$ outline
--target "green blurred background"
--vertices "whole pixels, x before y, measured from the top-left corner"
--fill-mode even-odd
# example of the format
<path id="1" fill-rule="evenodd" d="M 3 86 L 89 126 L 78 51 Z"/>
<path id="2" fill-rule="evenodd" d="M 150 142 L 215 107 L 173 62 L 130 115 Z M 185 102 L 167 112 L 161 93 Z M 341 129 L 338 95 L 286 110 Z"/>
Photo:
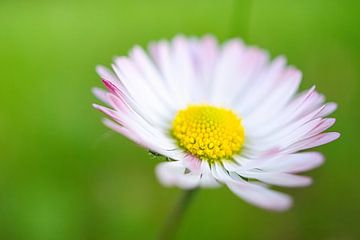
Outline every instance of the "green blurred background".
<path id="1" fill-rule="evenodd" d="M 134 43 L 145 46 L 148 41 L 171 37 L 180 32 L 189 35 L 215 34 L 221 41 L 233 36 L 243 36 L 247 42 L 268 49 L 273 57 L 284 53 L 291 64 L 300 68 L 304 73 L 303 90 L 315 83 L 320 92 L 325 93 L 328 100 L 339 102 L 339 108 L 334 115 L 338 121 L 332 129 L 343 133 L 340 140 L 319 148 L 328 157 L 325 165 L 309 174 L 315 177 L 315 183 L 309 188 L 283 190 L 294 196 L 295 206 L 285 213 L 271 213 L 248 205 L 224 188 L 213 190 L 201 190 L 194 199 L 179 234 L 179 239 L 360 239 L 360 163 L 359 156 L 360 130 L 359 126 L 360 22 L 358 1 L 307 0 L 303 1 L 276 0 L 272 1 L 258 0 L 254 1 L 212 0 L 143 1 L 137 0 L 118 1 L 114 0 L 91 1 L 87 0 L 37 1 L 0 0 L 0 66 L 1 74 L 0 101 L 0 240 L 33 240 L 73 240 L 154 239 L 165 218 L 181 190 L 162 188 L 155 178 L 154 167 L 159 160 L 150 158 L 147 152 L 119 135 L 105 128 L 100 122 L 102 115 L 92 109 L 91 103 L 96 101 L 89 90 L 94 86 L 102 86 L 94 70 L 96 64 L 109 65 L 113 56 L 125 54 Z"/>

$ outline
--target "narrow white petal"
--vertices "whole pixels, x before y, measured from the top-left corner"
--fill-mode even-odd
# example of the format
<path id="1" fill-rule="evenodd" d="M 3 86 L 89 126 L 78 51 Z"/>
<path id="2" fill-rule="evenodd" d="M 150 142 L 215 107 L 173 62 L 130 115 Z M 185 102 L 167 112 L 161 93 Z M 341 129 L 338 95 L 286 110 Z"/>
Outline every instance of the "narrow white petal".
<path id="1" fill-rule="evenodd" d="M 284 194 L 268 189 L 265 187 L 255 183 L 246 182 L 237 175 L 231 174 L 230 175 L 218 164 L 214 164 L 212 170 L 214 177 L 228 186 L 231 191 L 241 198 L 250 203 L 263 208 L 276 211 L 282 211 L 288 209 L 291 205 L 292 202 L 290 197 Z"/>
<path id="2" fill-rule="evenodd" d="M 242 42 L 237 40 L 232 40 L 225 44 L 214 72 L 214 80 L 211 92 L 211 102 L 218 105 L 230 106 L 234 100 L 238 98 L 237 96 L 241 96 L 245 90 L 256 76 L 258 76 L 267 62 L 268 57 L 266 52 L 260 49 L 254 48 L 255 47 L 246 48 Z"/>
<path id="3" fill-rule="evenodd" d="M 256 122 L 257 125 L 262 125 L 272 119 L 277 115 L 279 111 L 283 109 L 286 105 L 292 98 L 296 92 L 301 81 L 302 73 L 296 69 L 292 68 L 288 68 L 283 75 L 277 82 L 273 87 L 273 91 L 266 97 L 266 101 L 263 101 L 260 105 L 253 109 L 253 111 L 246 117 L 246 121 L 251 122 Z"/>
<path id="4" fill-rule="evenodd" d="M 279 78 L 286 68 L 285 69 L 286 60 L 282 55 L 273 60 L 271 64 L 264 69 L 264 70 L 257 78 L 256 85 L 255 83 L 251 90 L 246 92 L 242 99 L 235 102 L 234 104 L 234 108 L 241 112 L 242 116 L 247 116 L 249 112 L 256 108 L 271 92 L 274 82 Z"/>
<path id="5" fill-rule="evenodd" d="M 265 171 L 274 172 L 280 172 L 295 173 L 307 171 L 315 168 L 319 166 L 324 162 L 324 158 L 322 154 L 317 152 L 306 152 L 300 153 L 291 154 L 265 162 L 256 166 L 256 164 L 253 165 L 252 168 L 260 168 Z"/>
<path id="6" fill-rule="evenodd" d="M 201 168 L 201 181 L 200 183 L 201 187 L 212 188 L 221 186 L 219 182 L 215 179 L 211 172 L 211 170 L 208 162 L 206 161 L 202 161 Z"/>
<path id="7" fill-rule="evenodd" d="M 167 88 L 167 90 L 172 97 L 174 104 L 180 108 L 184 107 L 183 100 L 182 89 L 180 86 L 180 82 L 176 81 L 176 74 L 174 71 L 173 59 L 172 50 L 169 42 L 165 41 L 161 41 L 158 43 L 151 46 L 153 52 L 154 52 L 153 57 L 162 76 L 163 76 L 164 82 Z"/>
<path id="8" fill-rule="evenodd" d="M 288 147 L 285 151 L 289 153 L 297 152 L 298 151 L 315 147 L 326 144 L 335 140 L 340 137 L 340 134 L 336 132 L 329 132 L 325 133 L 319 134 L 318 135 L 311 137 L 296 143 Z"/>
<path id="9" fill-rule="evenodd" d="M 132 60 L 144 79 L 143 84 L 147 84 L 148 88 L 154 92 L 158 97 L 167 109 L 175 110 L 179 107 L 172 101 L 172 98 L 168 91 L 167 91 L 165 83 L 160 73 L 146 52 L 139 46 L 135 46 L 132 50 L 130 54 Z"/>
<path id="10" fill-rule="evenodd" d="M 288 187 L 301 187 L 310 185 L 312 182 L 311 178 L 304 176 L 300 176 L 286 173 L 276 172 L 271 172 L 251 171 L 238 171 L 237 173 L 242 176 L 248 178 L 252 179 L 256 179 L 263 182 L 274 185 Z"/>

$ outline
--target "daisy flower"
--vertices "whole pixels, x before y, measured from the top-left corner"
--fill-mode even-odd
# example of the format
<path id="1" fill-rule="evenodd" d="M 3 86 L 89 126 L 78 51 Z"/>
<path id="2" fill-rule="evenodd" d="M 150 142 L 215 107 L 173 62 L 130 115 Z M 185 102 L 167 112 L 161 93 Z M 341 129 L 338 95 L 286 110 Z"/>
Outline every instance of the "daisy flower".
<path id="1" fill-rule="evenodd" d="M 322 133 L 334 124 L 335 118 L 325 118 L 336 109 L 336 103 L 324 103 L 324 96 L 315 91 L 315 86 L 304 92 L 297 93 L 302 76 L 301 72 L 292 66 L 288 66 L 283 56 L 270 60 L 267 52 L 259 48 L 247 46 L 239 39 L 230 40 L 223 44 L 218 44 L 215 38 L 211 36 L 200 38 L 178 36 L 170 41 L 151 42 L 147 50 L 136 45 L 127 56 L 116 57 L 112 66 L 112 71 L 100 66 L 96 69 L 108 91 L 95 88 L 93 93 L 108 106 L 106 107 L 94 104 L 95 108 L 106 114 L 110 118 L 103 121 L 105 125 L 152 152 L 166 157 L 167 161 L 159 163 L 156 168 L 158 179 L 163 185 L 189 189 L 200 187 L 216 187 L 225 185 L 235 194 L 244 200 L 262 208 L 281 211 L 290 207 L 292 202 L 290 196 L 270 189 L 271 185 L 287 187 L 301 187 L 311 184 L 311 178 L 296 174 L 317 167 L 323 163 L 324 159 L 320 153 L 302 151 L 333 141 L 339 137 L 339 133 L 333 132 Z"/>

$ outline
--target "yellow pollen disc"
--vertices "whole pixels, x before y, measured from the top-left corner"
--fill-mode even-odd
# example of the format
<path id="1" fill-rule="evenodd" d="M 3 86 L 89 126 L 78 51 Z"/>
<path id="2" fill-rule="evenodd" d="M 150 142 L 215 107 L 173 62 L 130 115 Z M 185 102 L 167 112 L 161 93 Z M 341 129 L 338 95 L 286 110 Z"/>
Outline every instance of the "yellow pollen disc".
<path id="1" fill-rule="evenodd" d="M 231 158 L 235 153 L 239 152 L 244 142 L 244 129 L 242 125 L 241 120 L 235 113 L 228 109 L 206 105 L 190 105 L 185 109 L 178 112 L 172 123 L 172 134 L 177 140 L 179 145 L 186 150 L 197 157 L 211 161 L 224 159 L 225 158 Z"/>

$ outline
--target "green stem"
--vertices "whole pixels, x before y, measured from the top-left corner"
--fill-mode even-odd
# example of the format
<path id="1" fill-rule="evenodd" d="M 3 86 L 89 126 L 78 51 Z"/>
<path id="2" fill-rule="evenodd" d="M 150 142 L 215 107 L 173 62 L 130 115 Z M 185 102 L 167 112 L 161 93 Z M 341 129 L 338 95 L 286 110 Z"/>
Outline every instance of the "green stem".
<path id="1" fill-rule="evenodd" d="M 181 195 L 173 209 L 168 216 L 163 228 L 162 232 L 160 234 L 159 240 L 170 240 L 175 239 L 176 235 L 177 232 L 181 223 L 181 221 L 192 198 L 194 194 L 197 190 L 197 188 L 189 190 L 184 190 Z"/>
<path id="2" fill-rule="evenodd" d="M 240 37 L 246 41 L 249 41 L 249 32 L 250 26 L 251 12 L 253 3 L 252 0 L 234 0 L 233 15 L 232 15 L 230 31 L 230 37 Z"/>

